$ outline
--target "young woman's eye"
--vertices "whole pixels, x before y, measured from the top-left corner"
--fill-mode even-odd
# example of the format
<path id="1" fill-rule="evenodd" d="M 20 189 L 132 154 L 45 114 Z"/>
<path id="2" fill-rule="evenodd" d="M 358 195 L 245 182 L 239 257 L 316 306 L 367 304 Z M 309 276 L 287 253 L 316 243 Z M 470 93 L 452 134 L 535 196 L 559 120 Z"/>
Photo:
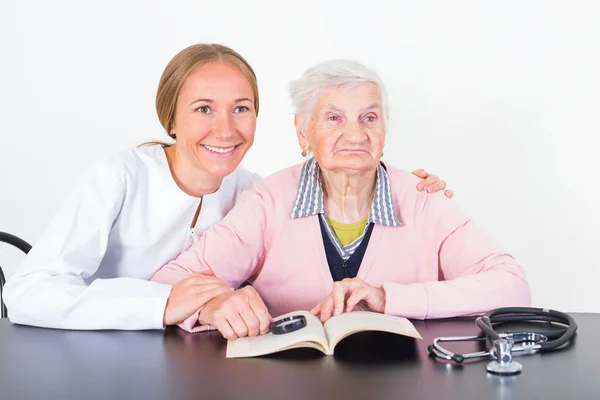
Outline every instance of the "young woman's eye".
<path id="1" fill-rule="evenodd" d="M 200 113 L 206 114 L 210 112 L 210 107 L 208 106 L 202 106 L 197 109 Z"/>
<path id="2" fill-rule="evenodd" d="M 239 113 L 249 111 L 249 108 L 245 106 L 237 106 L 234 111 L 235 113 Z"/>

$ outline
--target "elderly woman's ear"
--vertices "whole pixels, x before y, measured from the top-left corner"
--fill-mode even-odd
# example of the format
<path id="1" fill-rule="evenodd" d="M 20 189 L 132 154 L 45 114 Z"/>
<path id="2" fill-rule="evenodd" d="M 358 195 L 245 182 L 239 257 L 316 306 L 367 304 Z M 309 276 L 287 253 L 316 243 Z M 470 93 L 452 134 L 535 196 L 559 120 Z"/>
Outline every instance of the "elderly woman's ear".
<path id="1" fill-rule="evenodd" d="M 301 154 L 304 157 L 306 157 L 309 147 L 308 141 L 302 130 L 300 126 L 300 122 L 299 121 L 297 113 L 294 118 L 294 123 L 296 128 L 296 132 L 299 144 L 301 149 L 302 149 Z"/>
<path id="2" fill-rule="evenodd" d="M 442 180 L 436 175 L 429 173 L 423 169 L 418 169 L 412 172 L 415 175 L 423 179 L 423 181 L 419 182 L 417 186 L 417 190 L 421 191 L 425 190 L 429 193 L 433 193 L 442 190 L 446 189 L 446 181 Z M 453 191 L 449 189 L 444 191 L 444 194 L 449 198 L 453 198 Z"/>

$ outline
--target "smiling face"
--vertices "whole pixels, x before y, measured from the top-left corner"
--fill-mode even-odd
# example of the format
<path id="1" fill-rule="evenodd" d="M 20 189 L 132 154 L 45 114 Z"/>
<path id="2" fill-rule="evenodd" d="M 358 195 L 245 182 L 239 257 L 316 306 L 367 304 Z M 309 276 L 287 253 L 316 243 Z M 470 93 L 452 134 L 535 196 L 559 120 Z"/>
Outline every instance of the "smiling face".
<path id="1" fill-rule="evenodd" d="M 382 106 L 381 94 L 378 86 L 372 83 L 365 83 L 355 86 L 343 85 L 336 87 L 322 89 L 305 131 L 297 130 L 300 146 L 304 149 L 311 148 L 320 167 L 325 170 L 356 172 L 376 169 L 382 155 L 382 150 L 385 143 L 385 123 Z"/>
<path id="2" fill-rule="evenodd" d="M 242 160 L 244 156 L 253 143 L 256 125 L 256 116 L 254 92 L 249 81 L 236 65 L 217 61 L 204 64 L 189 75 L 183 85 L 177 99 L 172 133 L 176 135 L 177 152 L 182 155 L 193 165 L 204 172 L 216 178 L 222 178 L 232 173 Z"/>

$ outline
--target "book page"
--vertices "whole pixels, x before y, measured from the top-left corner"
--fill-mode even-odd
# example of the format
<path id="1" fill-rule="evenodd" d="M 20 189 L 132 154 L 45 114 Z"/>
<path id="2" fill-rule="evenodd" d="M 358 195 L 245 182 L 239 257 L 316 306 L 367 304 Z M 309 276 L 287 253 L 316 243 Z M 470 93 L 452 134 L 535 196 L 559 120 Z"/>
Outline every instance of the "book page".
<path id="1" fill-rule="evenodd" d="M 266 334 L 253 337 L 240 338 L 234 341 L 228 341 L 227 345 L 226 358 L 230 358 L 251 357 L 274 353 L 279 351 L 302 347 L 308 347 L 317 349 L 325 353 L 327 346 L 327 341 L 322 324 L 318 318 L 306 311 L 296 311 L 274 318 L 274 320 L 294 315 L 304 315 L 307 321 L 307 325 L 299 330 L 279 335 L 275 335 L 270 332 Z"/>
<path id="2" fill-rule="evenodd" d="M 415 338 L 423 339 L 412 323 L 406 318 L 392 316 L 379 313 L 364 311 L 355 311 L 341 314 L 330 318 L 324 325 L 326 336 L 329 343 L 329 352 L 326 354 L 333 354 L 333 350 L 337 343 L 351 334 L 363 331 L 379 331 L 393 333 Z"/>

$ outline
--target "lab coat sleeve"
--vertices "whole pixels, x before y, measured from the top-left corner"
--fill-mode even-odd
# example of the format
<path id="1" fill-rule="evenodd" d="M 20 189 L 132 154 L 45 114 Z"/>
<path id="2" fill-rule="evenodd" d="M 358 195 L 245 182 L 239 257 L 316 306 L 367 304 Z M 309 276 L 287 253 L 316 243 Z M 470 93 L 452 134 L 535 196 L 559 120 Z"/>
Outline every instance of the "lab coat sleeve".
<path id="1" fill-rule="evenodd" d="M 425 195 L 421 212 L 417 212 L 415 222 L 419 231 L 428 243 L 430 251 L 437 256 L 440 280 L 404 285 L 386 282 L 383 286 L 386 293 L 386 313 L 415 319 L 452 317 L 463 315 L 478 315 L 495 308 L 515 306 L 531 306 L 530 289 L 523 269 L 511 255 L 502 251 L 468 218 L 459 210 L 453 200 L 448 199 L 441 193 Z"/>
<path id="2" fill-rule="evenodd" d="M 87 286 L 84 280 L 96 272 L 105 253 L 111 228 L 120 212 L 125 197 L 125 185 L 118 171 L 111 164 L 99 164 L 86 172 L 75 190 L 71 193 L 16 272 L 7 282 L 4 291 L 4 299 L 8 309 L 10 319 L 13 323 L 65 329 L 121 329 L 125 330 L 162 329 L 164 308 L 171 289 L 169 285 L 138 279 L 123 277 L 111 279 L 97 279 Z"/>

